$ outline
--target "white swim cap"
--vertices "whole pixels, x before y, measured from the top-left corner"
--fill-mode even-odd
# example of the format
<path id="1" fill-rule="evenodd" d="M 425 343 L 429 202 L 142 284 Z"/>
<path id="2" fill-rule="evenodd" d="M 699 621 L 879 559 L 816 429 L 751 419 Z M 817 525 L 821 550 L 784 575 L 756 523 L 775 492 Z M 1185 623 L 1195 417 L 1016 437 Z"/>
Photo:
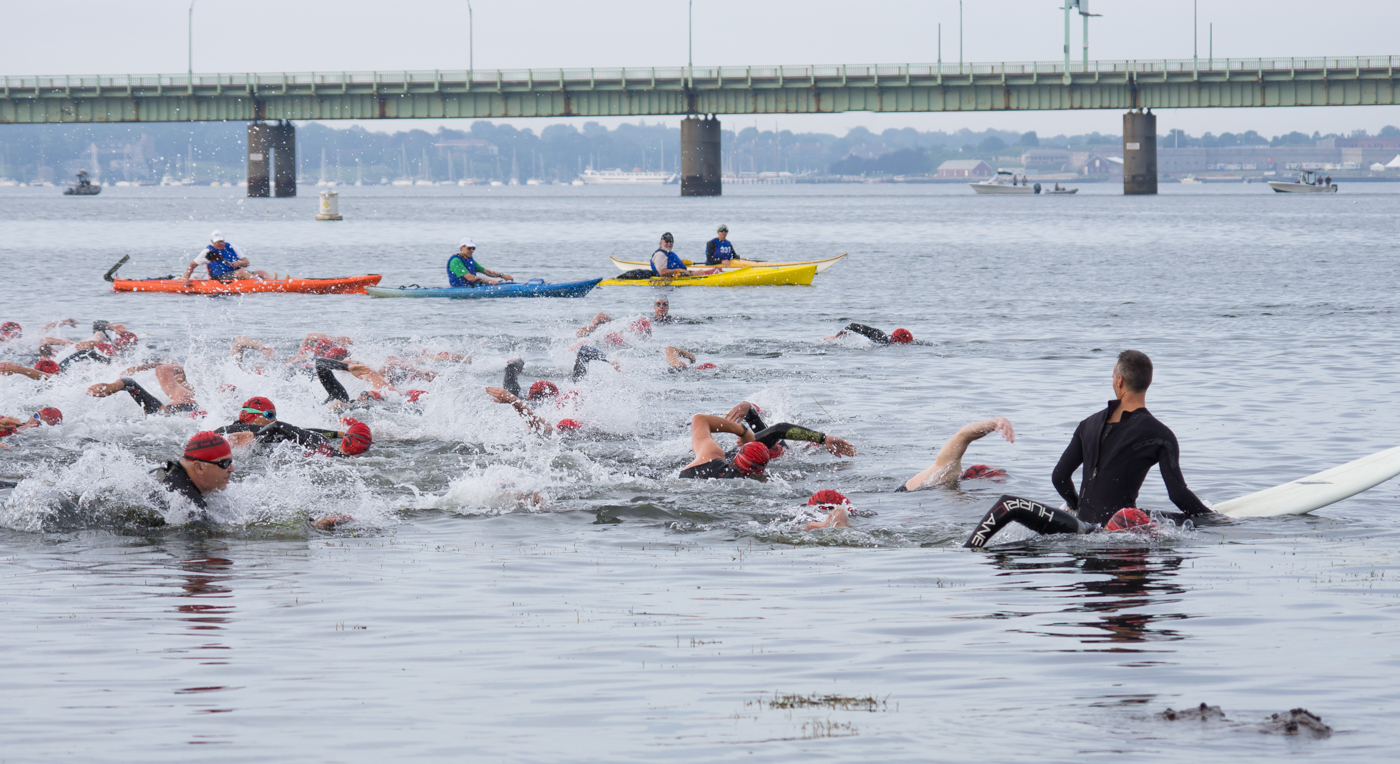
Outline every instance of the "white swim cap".
<path id="1" fill-rule="evenodd" d="M 473 239 L 469 237 L 464 237 L 459 241 L 459 246 L 463 246 L 473 248 L 476 246 Z"/>
<path id="2" fill-rule="evenodd" d="M 224 237 L 221 231 L 216 230 L 210 233 L 210 239 L 211 243 L 214 242 L 225 241 Z"/>

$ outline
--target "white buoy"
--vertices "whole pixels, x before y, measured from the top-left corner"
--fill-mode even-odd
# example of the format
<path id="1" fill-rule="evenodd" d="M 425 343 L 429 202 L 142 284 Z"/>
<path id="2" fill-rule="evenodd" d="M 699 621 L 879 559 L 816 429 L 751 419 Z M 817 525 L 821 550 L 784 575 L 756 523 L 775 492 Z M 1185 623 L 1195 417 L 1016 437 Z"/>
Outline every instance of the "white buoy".
<path id="1" fill-rule="evenodd" d="M 338 221 L 343 219 L 338 210 L 338 193 L 334 191 L 321 191 L 319 194 L 319 212 L 315 217 L 316 220 L 332 221 Z"/>

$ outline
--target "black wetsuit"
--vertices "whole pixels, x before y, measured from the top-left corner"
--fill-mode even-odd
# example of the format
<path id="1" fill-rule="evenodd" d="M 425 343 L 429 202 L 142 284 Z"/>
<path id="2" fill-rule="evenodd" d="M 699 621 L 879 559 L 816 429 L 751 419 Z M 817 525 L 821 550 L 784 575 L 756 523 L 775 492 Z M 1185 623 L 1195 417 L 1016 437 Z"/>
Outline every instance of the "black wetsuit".
<path id="1" fill-rule="evenodd" d="M 878 329 L 863 324 L 855 323 L 851 323 L 844 328 L 843 331 L 858 333 L 879 344 L 891 344 L 891 339 L 886 333 Z"/>
<path id="2" fill-rule="evenodd" d="M 261 430 L 263 426 L 248 422 L 243 422 L 239 421 L 215 429 L 214 432 L 221 434 L 226 434 L 246 432 L 251 432 L 255 433 Z"/>
<path id="3" fill-rule="evenodd" d="M 1158 466 L 1172 502 L 1188 517 L 1212 513 L 1187 486 L 1179 466 L 1179 448 L 1175 435 L 1145 408 L 1124 413 L 1118 423 L 1108 424 L 1107 420 L 1120 403 L 1114 399 L 1107 407 L 1082 421 L 1052 474 L 1052 482 L 1069 507 L 1085 522 L 1102 526 L 1120 509 L 1137 506 L 1138 493 L 1147 473 L 1154 464 Z M 1073 471 L 1083 464 L 1082 492 L 1077 493 L 1072 478 Z"/>
<path id="4" fill-rule="evenodd" d="M 172 461 L 166 463 L 161 467 L 151 471 L 163 485 L 166 491 L 184 496 L 196 506 L 201 509 L 207 509 L 206 500 L 180 463 Z"/>
<path id="5" fill-rule="evenodd" d="M 302 428 L 280 421 L 271 423 L 259 429 L 254 442 L 265 444 L 273 444 L 285 442 L 293 442 L 306 447 L 339 454 L 339 450 L 334 447 L 334 442 L 341 437 L 341 433 L 333 430 L 309 429 Z"/>
<path id="6" fill-rule="evenodd" d="M 1138 493 L 1147 473 L 1154 464 L 1158 465 L 1172 501 L 1188 518 L 1212 513 L 1188 488 L 1179 468 L 1179 448 L 1174 434 L 1144 408 L 1124 413 L 1118 423 L 1106 422 L 1120 402 L 1114 400 L 1107 407 L 1082 421 L 1052 474 L 1052 482 L 1072 511 L 1055 509 L 1031 500 L 1005 495 L 984 516 L 964 546 L 974 548 L 984 547 L 998 531 L 1014 521 L 1042 534 L 1094 532 L 1110 520 L 1119 510 L 1136 506 Z M 1084 464 L 1083 494 L 1076 493 L 1071 474 Z"/>
<path id="7" fill-rule="evenodd" d="M 506 365 L 502 387 L 518 398 L 522 398 L 522 393 L 518 378 L 520 372 L 524 367 L 524 361 L 517 358 L 510 361 Z"/>
<path id="8" fill-rule="evenodd" d="M 825 434 L 788 423 L 781 423 L 768 427 L 762 427 L 763 421 L 751 408 L 744 420 L 753 428 L 756 422 L 758 430 L 754 432 L 755 440 L 771 448 L 781 440 L 797 440 L 818 443 L 822 443 L 826 438 Z M 733 466 L 732 457 L 715 459 L 682 470 L 679 474 L 680 478 L 695 479 L 718 478 L 726 479 L 748 477 Z"/>
<path id="9" fill-rule="evenodd" d="M 58 362 L 61 371 L 66 371 L 69 366 L 80 361 L 94 361 L 105 364 L 110 364 L 113 359 L 94 348 L 91 348 L 72 354 Z"/>
<path id="10" fill-rule="evenodd" d="M 587 375 L 588 363 L 595 360 L 607 361 L 606 356 L 597 348 L 590 346 L 583 346 L 578 351 L 572 373 L 572 380 L 576 382 L 583 378 Z"/>
<path id="11" fill-rule="evenodd" d="M 146 414 L 159 414 L 188 413 L 198 410 L 198 404 L 193 402 L 167 405 L 163 404 L 153 395 L 147 391 L 132 378 L 120 378 L 124 385 L 124 390 L 142 407 Z"/>

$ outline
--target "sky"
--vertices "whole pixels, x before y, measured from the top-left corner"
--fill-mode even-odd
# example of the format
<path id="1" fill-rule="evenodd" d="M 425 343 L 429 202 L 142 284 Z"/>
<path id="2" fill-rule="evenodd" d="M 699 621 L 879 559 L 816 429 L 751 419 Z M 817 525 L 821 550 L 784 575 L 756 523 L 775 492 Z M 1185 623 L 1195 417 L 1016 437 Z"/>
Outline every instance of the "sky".
<path id="1" fill-rule="evenodd" d="M 685 65 L 687 58 L 687 0 L 472 0 L 474 52 L 469 44 L 468 0 L 335 0 L 194 0 L 193 67 L 200 72 L 335 71 L 465 69 L 471 57 L 477 69 Z M 804 0 L 694 0 L 693 32 L 695 65 L 930 63 L 938 59 L 940 22 L 943 61 L 959 59 L 959 0 L 870 0 L 857 4 Z M 187 69 L 189 0 L 67 0 L 62 3 L 6 3 L 6 43 L 0 47 L 0 72 L 7 74 L 179 73 Z M 1196 0 L 1199 56 L 1208 56 L 1210 24 L 1214 24 L 1215 57 L 1400 55 L 1400 1 L 1385 0 Z M 946 130 L 995 128 L 1048 134 L 1121 131 L 1121 114 L 1105 111 L 934 114 L 877 114 L 858 112 L 830 115 L 722 117 L 727 126 L 843 134 L 852 127 Z M 1063 60 L 1062 0 L 964 0 L 962 55 L 969 62 Z M 1193 51 L 1193 0 L 1091 0 L 1090 59 L 1191 58 Z M 1400 123 L 1400 107 L 1332 107 L 1277 109 L 1189 109 L 1157 111 L 1159 133 L 1178 127 L 1191 133 L 1255 130 L 1267 135 L 1294 131 L 1346 132 Z M 467 121 L 414 120 L 359 123 L 372 131 L 467 126 Z M 1081 24 L 1075 16 L 1071 45 L 1074 58 L 1081 58 Z M 537 131 L 560 119 L 510 120 Z M 598 120 L 612 125 L 633 119 Z"/>

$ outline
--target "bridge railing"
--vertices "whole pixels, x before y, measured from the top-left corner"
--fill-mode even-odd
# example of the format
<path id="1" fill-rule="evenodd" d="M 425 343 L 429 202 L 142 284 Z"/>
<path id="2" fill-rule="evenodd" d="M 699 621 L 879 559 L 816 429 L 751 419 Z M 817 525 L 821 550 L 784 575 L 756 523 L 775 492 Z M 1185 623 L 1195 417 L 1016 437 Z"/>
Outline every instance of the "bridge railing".
<path id="1" fill-rule="evenodd" d="M 885 82 L 995 76 L 1064 76 L 1064 61 L 1035 62 L 1005 62 L 778 66 L 658 67 L 322 72 L 182 74 L 0 76 L 0 87 L 7 96 L 17 91 L 170 91 L 170 96 L 196 89 L 203 96 L 211 90 L 275 91 L 279 89 L 314 90 L 440 87 L 445 84 L 457 89 L 585 89 L 598 86 L 679 89 L 691 84 L 699 90 L 755 84 L 849 83 L 858 85 Z M 1400 62 L 1400 56 L 1363 56 L 1357 57 L 1247 58 L 1148 60 L 1070 62 L 1070 75 L 1125 74 L 1332 72 L 1391 70 Z"/>

